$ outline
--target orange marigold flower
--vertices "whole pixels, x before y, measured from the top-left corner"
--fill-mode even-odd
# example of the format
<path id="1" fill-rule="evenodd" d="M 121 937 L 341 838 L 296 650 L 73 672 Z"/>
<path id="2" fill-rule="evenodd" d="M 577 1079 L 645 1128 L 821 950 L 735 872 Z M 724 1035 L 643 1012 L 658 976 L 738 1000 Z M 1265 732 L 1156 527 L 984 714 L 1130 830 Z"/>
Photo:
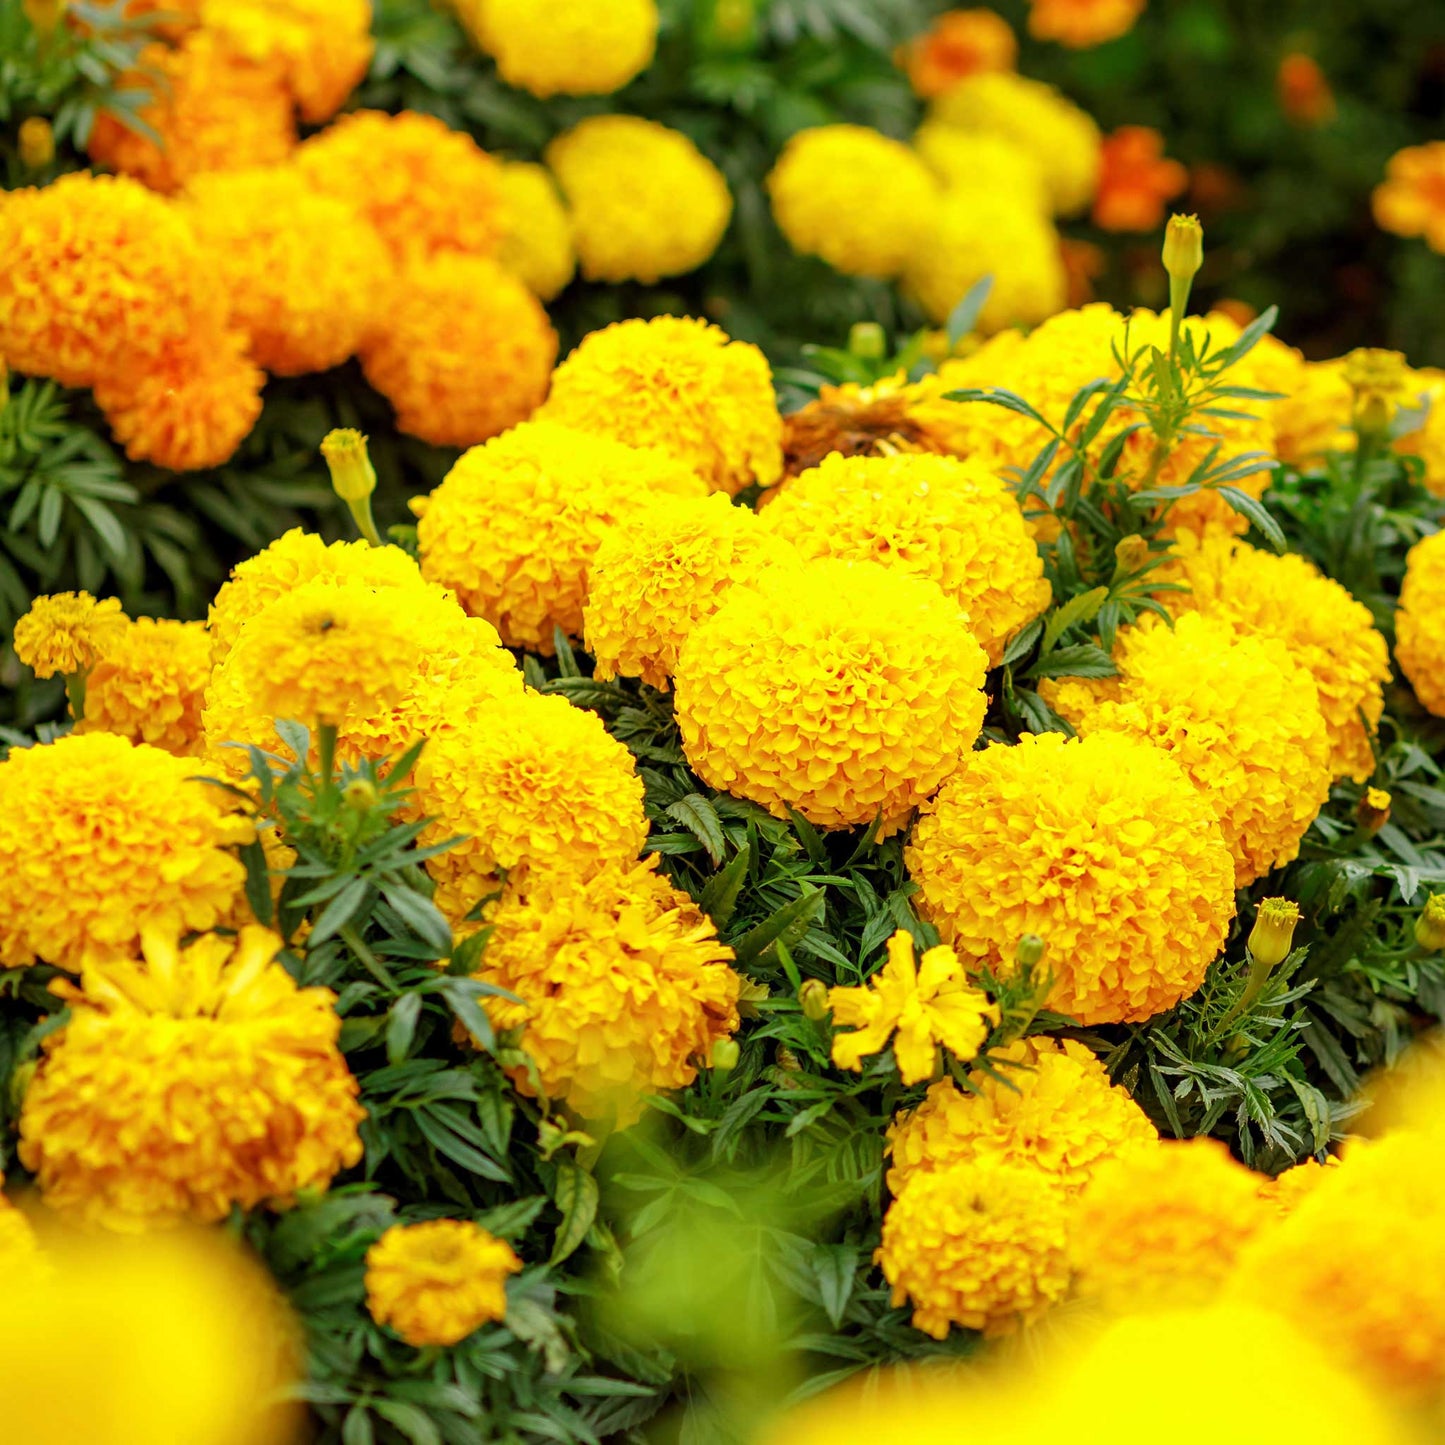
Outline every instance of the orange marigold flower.
<path id="1" fill-rule="evenodd" d="M 1067 287 L 1067 303 L 1070 308 L 1083 307 L 1095 299 L 1095 284 L 1104 274 L 1107 267 L 1107 257 L 1102 248 L 1092 243 L 1071 238 L 1060 237 L 1059 248 Z"/>
<path id="2" fill-rule="evenodd" d="M 1406 237 L 1424 237 L 1431 249 L 1445 254 L 1445 141 L 1434 141 L 1423 145 L 1402 149 L 1389 160 L 1385 181 L 1374 190 L 1372 203 L 1375 220 L 1384 230 Z"/>
<path id="3" fill-rule="evenodd" d="M 1126 35 L 1146 7 L 1147 0 L 1030 0 L 1029 31 L 1035 39 L 1052 40 L 1072 48 L 1090 48 Z"/>
<path id="4" fill-rule="evenodd" d="M 1320 126 L 1332 120 L 1336 112 L 1335 96 L 1322 69 L 1314 58 L 1304 53 L 1292 52 L 1282 58 L 1276 76 L 1276 92 L 1281 109 L 1291 121 L 1304 126 Z"/>
<path id="5" fill-rule="evenodd" d="M 1181 194 L 1188 185 L 1188 170 L 1179 162 L 1164 158 L 1164 138 L 1155 130 L 1145 126 L 1121 126 L 1103 141 L 1101 179 L 1093 210 L 1094 224 L 1107 231 L 1154 231 L 1163 223 L 1166 203 Z"/>
<path id="6" fill-rule="evenodd" d="M 899 49 L 896 59 L 907 73 L 915 94 L 924 99 L 932 98 L 968 76 L 985 71 L 1010 71 L 1016 66 L 1018 42 L 1007 21 L 990 9 L 950 10 L 939 16 L 931 27 Z"/>
<path id="7" fill-rule="evenodd" d="M 76 727 L 78 733 L 102 731 L 118 734 L 183 757 L 198 752 L 202 740 L 201 711 L 211 668 L 211 646 L 203 623 L 141 618 L 127 623 L 107 646 L 87 679 L 84 718 Z"/>

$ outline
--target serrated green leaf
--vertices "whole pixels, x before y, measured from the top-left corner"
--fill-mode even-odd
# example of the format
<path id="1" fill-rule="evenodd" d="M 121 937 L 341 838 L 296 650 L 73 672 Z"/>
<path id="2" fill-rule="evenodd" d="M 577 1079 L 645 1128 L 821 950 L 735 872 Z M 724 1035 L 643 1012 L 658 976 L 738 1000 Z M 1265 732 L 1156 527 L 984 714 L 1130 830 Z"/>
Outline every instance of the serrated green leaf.
<path id="1" fill-rule="evenodd" d="M 596 1217 L 599 1199 L 598 1185 L 593 1175 L 571 1160 L 558 1160 L 557 1177 L 552 1197 L 563 1217 L 555 1238 L 550 1262 L 554 1267 L 567 1259 L 581 1246 Z"/>

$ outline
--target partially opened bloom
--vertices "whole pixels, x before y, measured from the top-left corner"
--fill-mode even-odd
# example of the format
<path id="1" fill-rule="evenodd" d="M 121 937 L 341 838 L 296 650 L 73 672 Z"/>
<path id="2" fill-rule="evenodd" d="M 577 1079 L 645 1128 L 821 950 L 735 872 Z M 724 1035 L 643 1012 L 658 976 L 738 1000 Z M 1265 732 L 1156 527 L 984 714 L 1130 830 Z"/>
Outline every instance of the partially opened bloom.
<path id="1" fill-rule="evenodd" d="M 18 659 L 40 678 L 89 672 L 128 626 L 117 598 L 98 600 L 85 591 L 42 595 L 32 600 L 29 610 L 16 621 L 12 643 Z"/>

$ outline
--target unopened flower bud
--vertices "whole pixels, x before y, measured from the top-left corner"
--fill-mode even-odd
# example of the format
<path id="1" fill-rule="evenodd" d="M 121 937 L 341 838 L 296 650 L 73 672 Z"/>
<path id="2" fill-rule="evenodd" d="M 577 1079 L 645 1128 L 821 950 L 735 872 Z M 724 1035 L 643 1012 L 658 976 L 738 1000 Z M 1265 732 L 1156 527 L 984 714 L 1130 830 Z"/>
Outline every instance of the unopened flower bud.
<path id="1" fill-rule="evenodd" d="M 1367 789 L 1357 805 L 1356 818 L 1359 827 L 1371 835 L 1378 833 L 1389 821 L 1392 801 L 1390 793 L 1383 789 L 1371 787 Z"/>
<path id="2" fill-rule="evenodd" d="M 1438 952 L 1445 948 L 1445 894 L 1429 896 L 1416 922 L 1414 933 L 1416 941 L 1422 949 L 1432 952 Z"/>
<path id="3" fill-rule="evenodd" d="M 796 1073 L 801 1071 L 801 1064 L 796 1053 L 786 1046 L 778 1046 L 776 1057 L 777 1067 L 785 1072 Z"/>
<path id="4" fill-rule="evenodd" d="M 798 1000 L 802 1011 L 806 1017 L 815 1022 L 823 1020 L 829 1012 L 829 989 L 820 979 L 807 979 L 801 985 L 798 991 Z"/>
<path id="5" fill-rule="evenodd" d="M 1016 961 L 1020 970 L 1036 968 L 1043 960 L 1045 952 L 1045 941 L 1036 934 L 1025 934 L 1019 940 L 1016 951 Z"/>
<path id="6" fill-rule="evenodd" d="M 366 778 L 355 778 L 344 786 L 342 794 L 346 806 L 357 812 L 366 812 L 375 806 L 378 796 L 375 786 Z"/>
<path id="7" fill-rule="evenodd" d="M 1301 916 L 1298 906 L 1293 900 L 1282 898 L 1269 898 L 1260 903 L 1255 922 L 1248 941 L 1248 950 L 1255 963 L 1267 969 L 1275 968 L 1287 958 L 1291 950 L 1294 932 Z"/>
<path id="8" fill-rule="evenodd" d="M 1192 215 L 1173 215 L 1168 222 L 1162 255 L 1164 267 L 1172 282 L 1190 283 L 1203 265 L 1203 230 L 1198 218 Z"/>
<path id="9" fill-rule="evenodd" d="M 350 503 L 369 497 L 376 487 L 376 475 L 368 454 L 366 437 L 356 429 L 344 428 L 331 430 L 322 442 L 320 450 L 329 468 L 333 487 L 338 497 Z"/>
<path id="10" fill-rule="evenodd" d="M 50 122 L 42 116 L 32 116 L 24 120 L 19 127 L 17 141 L 18 153 L 22 164 L 27 170 L 38 171 L 46 168 L 54 161 L 55 151 L 54 133 Z"/>
<path id="11" fill-rule="evenodd" d="M 1353 393 L 1353 424 L 1361 437 L 1382 437 L 1387 433 L 1405 393 L 1409 372 L 1403 353 L 1375 348 L 1361 348 L 1350 353 L 1346 360 L 1344 376 Z"/>
<path id="12" fill-rule="evenodd" d="M 858 322 L 850 328 L 848 349 L 853 356 L 866 360 L 880 360 L 886 355 L 887 345 L 886 335 L 881 325 L 873 322 Z"/>
<path id="13" fill-rule="evenodd" d="M 718 1072 L 728 1072 L 736 1067 L 740 1056 L 740 1047 L 734 1038 L 722 1038 L 714 1042 L 711 1053 L 711 1067 Z"/>
<path id="14" fill-rule="evenodd" d="M 1114 550 L 1117 577 L 1131 575 L 1139 571 L 1150 559 L 1150 548 L 1148 540 L 1140 534 L 1131 534 L 1120 539 Z"/>

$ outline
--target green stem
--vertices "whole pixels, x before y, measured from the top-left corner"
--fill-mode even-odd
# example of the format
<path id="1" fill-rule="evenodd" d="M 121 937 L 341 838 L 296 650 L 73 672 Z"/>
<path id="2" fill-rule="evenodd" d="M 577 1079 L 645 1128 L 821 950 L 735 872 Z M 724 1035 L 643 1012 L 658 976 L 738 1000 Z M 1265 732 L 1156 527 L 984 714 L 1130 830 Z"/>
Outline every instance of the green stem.
<path id="1" fill-rule="evenodd" d="M 323 788 L 329 787 L 333 778 L 335 753 L 337 738 L 337 728 L 335 724 L 319 724 L 318 735 L 318 751 L 319 759 L 318 768 Z"/>
<path id="2" fill-rule="evenodd" d="M 1226 1036 L 1232 1027 L 1248 1010 L 1258 998 L 1273 971 L 1273 965 L 1262 965 L 1251 952 L 1249 956 L 1250 968 L 1244 989 L 1239 998 L 1220 1023 L 1211 1033 L 1211 1040 Z"/>
<path id="3" fill-rule="evenodd" d="M 379 547 L 385 545 L 377 529 L 373 515 L 370 494 L 360 499 L 348 501 L 348 507 L 355 522 L 364 539 L 372 546 Z"/>
<path id="4" fill-rule="evenodd" d="M 87 694 L 87 674 L 82 671 L 65 675 L 65 686 L 70 709 L 74 723 L 78 725 L 84 720 Z"/>

